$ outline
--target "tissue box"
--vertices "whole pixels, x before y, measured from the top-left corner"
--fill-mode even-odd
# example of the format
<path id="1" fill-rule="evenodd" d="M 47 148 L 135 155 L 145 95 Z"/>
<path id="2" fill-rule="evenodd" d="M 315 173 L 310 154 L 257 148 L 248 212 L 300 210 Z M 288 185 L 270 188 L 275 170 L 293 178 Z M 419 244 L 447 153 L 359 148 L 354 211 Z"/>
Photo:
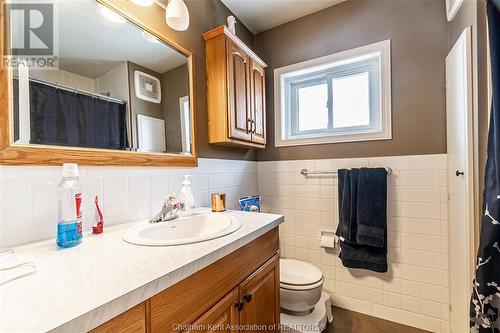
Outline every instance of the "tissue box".
<path id="1" fill-rule="evenodd" d="M 251 196 L 239 199 L 240 208 L 242 211 L 257 212 L 261 212 L 261 196 L 259 195 L 254 195 L 256 196 Z"/>

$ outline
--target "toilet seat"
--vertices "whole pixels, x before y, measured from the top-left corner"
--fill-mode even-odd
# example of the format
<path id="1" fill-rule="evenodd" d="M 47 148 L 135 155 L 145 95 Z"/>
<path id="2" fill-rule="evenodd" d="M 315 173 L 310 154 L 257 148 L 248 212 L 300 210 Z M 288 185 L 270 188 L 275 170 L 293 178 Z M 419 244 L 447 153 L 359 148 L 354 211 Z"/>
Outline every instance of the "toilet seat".
<path id="1" fill-rule="evenodd" d="M 280 288 L 286 289 L 289 290 L 294 290 L 298 291 L 309 290 L 317 288 L 322 286 L 323 282 L 323 279 L 321 279 L 321 280 L 314 284 L 310 285 L 291 285 L 283 283 L 280 283 Z"/>
<path id="2" fill-rule="evenodd" d="M 280 259 L 280 287 L 289 290 L 309 290 L 320 287 L 323 283 L 323 275 L 320 269 L 310 263 L 298 260 L 290 259 Z"/>

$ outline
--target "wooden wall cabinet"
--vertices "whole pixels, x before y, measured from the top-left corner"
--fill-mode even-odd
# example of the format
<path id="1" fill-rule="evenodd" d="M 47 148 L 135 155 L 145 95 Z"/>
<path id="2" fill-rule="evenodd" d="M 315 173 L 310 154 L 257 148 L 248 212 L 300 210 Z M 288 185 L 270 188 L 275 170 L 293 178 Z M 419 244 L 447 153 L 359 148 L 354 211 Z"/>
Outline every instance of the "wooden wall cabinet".
<path id="1" fill-rule="evenodd" d="M 209 143 L 231 146 L 264 148 L 266 143 L 265 116 L 265 69 L 267 65 L 247 46 L 223 25 L 204 34 L 206 53 L 208 121 Z"/>
<path id="2" fill-rule="evenodd" d="M 255 332 L 241 327 L 252 325 L 262 325 L 258 332 L 279 333 L 280 304 L 279 269 L 279 233 L 277 227 L 251 242 L 138 305 L 94 329 L 91 333 L 111 333 L 116 332 L 139 333 L 216 332 L 246 332 Z"/>

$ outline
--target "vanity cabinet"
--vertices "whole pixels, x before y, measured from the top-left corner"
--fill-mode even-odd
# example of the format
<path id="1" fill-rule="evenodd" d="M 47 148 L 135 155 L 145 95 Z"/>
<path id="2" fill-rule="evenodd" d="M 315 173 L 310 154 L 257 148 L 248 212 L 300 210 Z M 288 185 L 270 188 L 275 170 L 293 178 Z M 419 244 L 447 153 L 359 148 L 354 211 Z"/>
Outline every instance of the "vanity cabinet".
<path id="1" fill-rule="evenodd" d="M 274 228 L 256 239 L 150 298 L 144 302 L 103 324 L 92 331 L 94 333 L 106 333 L 117 332 L 140 333 L 208 332 L 248 332 L 252 330 L 241 329 L 248 325 L 264 325 L 268 329 L 258 331 L 279 333 L 279 294 L 279 235 L 278 228 Z"/>
<path id="2" fill-rule="evenodd" d="M 267 65 L 247 46 L 223 25 L 204 34 L 206 53 L 208 124 L 209 139 L 210 143 L 229 146 L 244 147 L 264 148 L 266 143 L 265 124 L 265 69 Z"/>

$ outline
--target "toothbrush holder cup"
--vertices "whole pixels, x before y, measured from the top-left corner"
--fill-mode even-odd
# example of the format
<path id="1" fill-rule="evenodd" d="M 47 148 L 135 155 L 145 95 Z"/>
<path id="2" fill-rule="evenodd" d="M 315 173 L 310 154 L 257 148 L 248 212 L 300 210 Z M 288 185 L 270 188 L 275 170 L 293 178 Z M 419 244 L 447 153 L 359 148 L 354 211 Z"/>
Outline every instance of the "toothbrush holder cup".
<path id="1" fill-rule="evenodd" d="M 224 193 L 211 193 L 211 198 L 212 212 L 222 212 L 226 211 L 226 194 Z"/>

